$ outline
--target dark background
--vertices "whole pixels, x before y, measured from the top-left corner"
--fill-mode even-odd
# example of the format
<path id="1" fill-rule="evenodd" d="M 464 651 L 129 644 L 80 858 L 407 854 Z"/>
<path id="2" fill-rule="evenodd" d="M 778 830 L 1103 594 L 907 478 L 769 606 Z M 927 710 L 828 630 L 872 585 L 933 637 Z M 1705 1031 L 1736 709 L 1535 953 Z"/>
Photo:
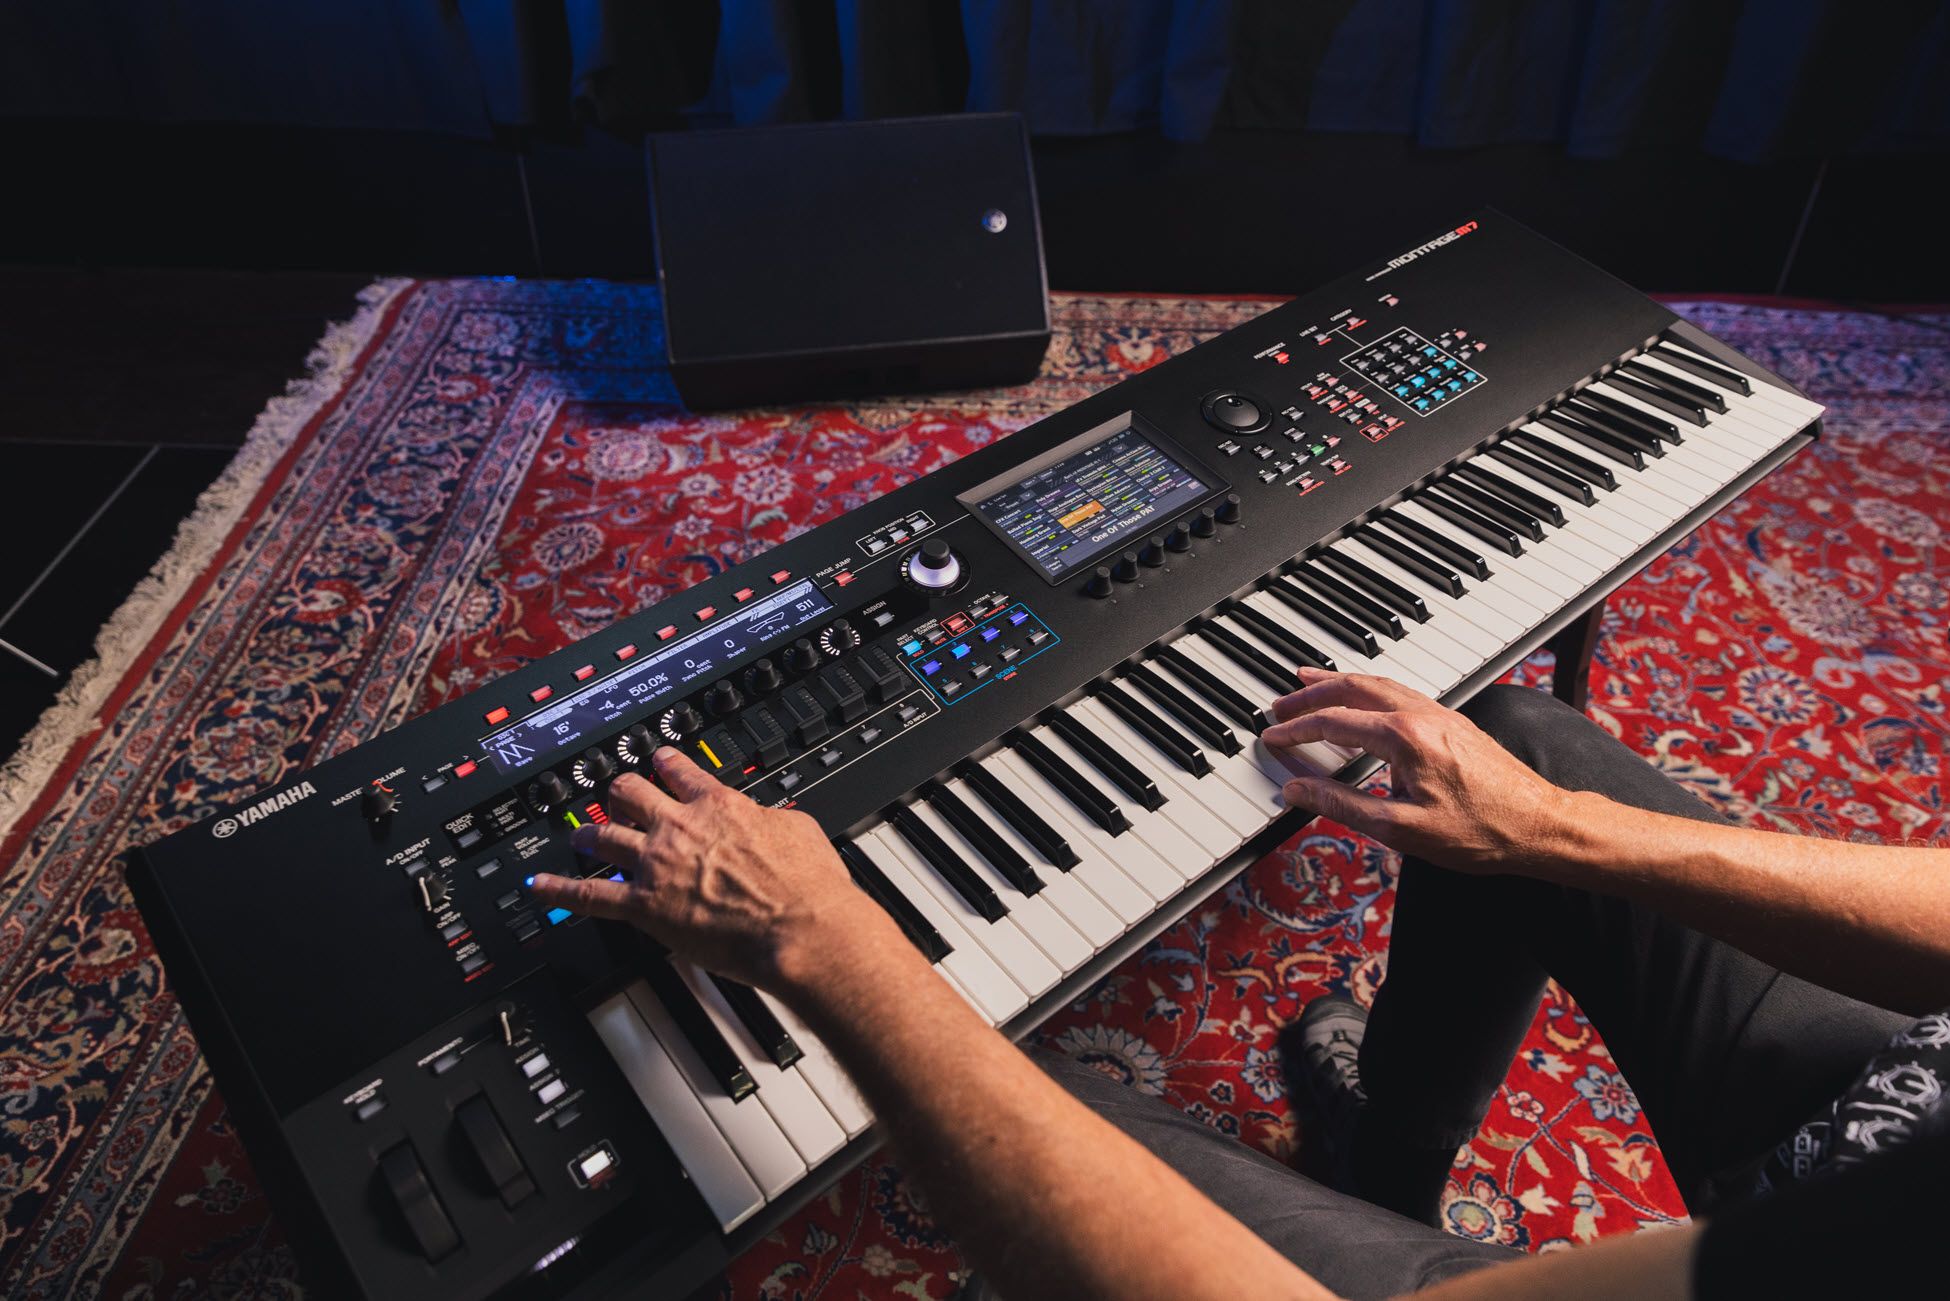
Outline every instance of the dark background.
<path id="1" fill-rule="evenodd" d="M 136 7 L 109 0 L 0 11 L 0 475 L 8 504 L 0 523 L 0 750 L 22 733 L 248 430 L 256 414 L 373 274 L 652 277 L 642 132 L 705 125 L 1010 108 L 1030 123 L 1050 285 L 1060 290 L 1294 293 L 1493 204 L 1648 292 L 1770 294 L 1881 306 L 1950 301 L 1950 267 L 1936 207 L 1950 139 L 1950 4 L 1797 0 L 1232 1 L 732 0 L 349 0 Z"/>

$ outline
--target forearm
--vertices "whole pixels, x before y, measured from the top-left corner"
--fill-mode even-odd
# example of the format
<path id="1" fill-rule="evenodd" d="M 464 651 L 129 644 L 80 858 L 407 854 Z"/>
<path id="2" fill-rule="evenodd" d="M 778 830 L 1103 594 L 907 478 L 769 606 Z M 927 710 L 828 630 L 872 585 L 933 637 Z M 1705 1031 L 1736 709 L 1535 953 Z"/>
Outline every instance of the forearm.
<path id="1" fill-rule="evenodd" d="M 845 960 L 809 961 L 803 974 L 788 974 L 787 1000 L 838 1057 L 889 1131 L 904 1166 L 985 1274 L 1008 1296 L 1325 1297 L 1331 1295 L 1136 1143 L 1071 1097 L 1010 1042 L 983 1022 L 891 926 L 865 920 L 851 931 Z"/>
<path id="2" fill-rule="evenodd" d="M 1881 1006 L 1921 1014 L 1950 1003 L 1950 850 L 1862 844 L 1706 823 L 1627 807 L 1591 793 L 1573 793 L 1531 869 L 1548 880 L 1640 902 L 1798 976 Z"/>

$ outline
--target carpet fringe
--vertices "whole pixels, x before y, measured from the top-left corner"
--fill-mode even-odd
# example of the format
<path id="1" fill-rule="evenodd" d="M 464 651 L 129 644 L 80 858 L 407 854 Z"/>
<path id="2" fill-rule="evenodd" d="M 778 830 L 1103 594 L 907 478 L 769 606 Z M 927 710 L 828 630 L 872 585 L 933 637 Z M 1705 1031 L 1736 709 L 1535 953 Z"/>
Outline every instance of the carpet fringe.
<path id="1" fill-rule="evenodd" d="M 214 483 L 200 494 L 191 513 L 179 524 L 171 546 L 96 634 L 92 658 L 75 670 L 0 773 L 0 841 L 5 841 L 74 746 L 102 726 L 98 712 L 128 664 L 141 652 L 215 554 L 269 474 L 306 425 L 352 376 L 355 362 L 375 334 L 388 307 L 413 281 L 403 278 L 383 278 L 360 290 L 358 310 L 348 319 L 332 324 L 306 358 L 307 375 L 289 381 L 283 394 L 272 398 L 258 415 L 243 445 Z"/>

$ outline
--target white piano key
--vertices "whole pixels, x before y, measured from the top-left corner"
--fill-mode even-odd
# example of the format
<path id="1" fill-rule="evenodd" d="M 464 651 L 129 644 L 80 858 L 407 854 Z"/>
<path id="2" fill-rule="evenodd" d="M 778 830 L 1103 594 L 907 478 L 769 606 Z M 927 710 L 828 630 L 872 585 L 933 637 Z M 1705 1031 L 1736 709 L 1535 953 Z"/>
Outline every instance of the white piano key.
<path id="1" fill-rule="evenodd" d="M 1254 592 L 1244 600 L 1278 625 L 1335 656 L 1344 670 L 1371 673 L 1392 678 L 1431 696 L 1437 696 L 1461 678 L 1449 675 L 1440 665 L 1429 665 L 1423 657 L 1409 647 L 1407 641 L 1391 642 L 1376 638 L 1378 653 L 1372 657 L 1331 629 L 1265 592 Z"/>
<path id="2" fill-rule="evenodd" d="M 1772 404 L 1765 397 L 1743 395 L 1712 380 L 1693 375 L 1649 353 L 1635 359 L 1646 367 L 1682 384 L 1689 384 L 1719 395 L 1728 407 L 1727 413 L 1710 413 L 1723 419 L 1729 417 L 1740 422 L 1758 437 L 1776 445 L 1799 431 L 1809 422 L 1798 419 Z M 1759 385 L 1758 390 L 1770 386 Z"/>
<path id="3" fill-rule="evenodd" d="M 724 1231 L 729 1232 L 763 1207 L 767 1198 L 709 1115 L 626 991 L 610 997 L 588 1014 L 593 1027 Z"/>
<path id="4" fill-rule="evenodd" d="M 1755 399 L 1768 405 L 1797 421 L 1796 432 L 1824 414 L 1825 407 L 1757 376 L 1747 375 Z M 1730 364 L 1685 343 L 1669 337 L 1666 341 L 1669 345 L 1704 362 L 1730 370 L 1739 370 Z M 1692 377 L 1694 382 L 1708 384 L 1717 389 L 1722 387 L 1712 381 Z M 1736 390 L 1720 390 L 1737 395 Z"/>
<path id="5" fill-rule="evenodd" d="M 1636 470 L 1625 464 L 1606 459 L 1604 463 L 1613 471 L 1617 484 L 1614 495 L 1623 499 L 1651 524 L 1648 535 L 1655 536 L 1685 516 L 1715 485 L 1679 479 L 1664 458 L 1648 458 L 1645 469 Z M 1545 442 L 1590 459 L 1601 458 L 1602 454 L 1546 425 L 1526 425 L 1525 430 Z"/>
<path id="6" fill-rule="evenodd" d="M 1466 629 L 1452 628 L 1453 624 L 1468 624 L 1495 639 L 1495 649 L 1484 654 L 1487 659 L 1521 637 L 1539 621 L 1536 612 L 1527 605 L 1499 596 L 1493 599 L 1479 588 L 1466 588 L 1465 595 L 1459 599 L 1427 583 L 1354 538 L 1344 538 L 1334 543 L 1332 549 L 1422 598 L 1432 619 L 1468 645 Z"/>
<path id="7" fill-rule="evenodd" d="M 1271 703 L 1276 698 L 1264 684 L 1246 677 L 1243 671 L 1195 634 L 1188 634 L 1173 644 L 1177 649 L 1223 682 L 1228 683 L 1267 713 L 1271 722 Z M 1301 771 L 1265 745 L 1256 734 L 1241 728 L 1241 739 L 1252 747 L 1254 759 L 1268 775 L 1282 782 Z M 1355 756 L 1353 752 L 1325 741 L 1297 747 L 1299 755 L 1320 772 L 1333 773 Z"/>
<path id="8" fill-rule="evenodd" d="M 1029 998 L 1037 997 L 1055 986 L 1063 974 L 1009 916 L 993 922 L 982 916 L 890 824 L 876 829 L 884 846 L 899 858 L 913 880 L 933 895 L 936 903 L 953 917 L 958 925 Z"/>
<path id="9" fill-rule="evenodd" d="M 921 912 L 954 949 L 936 966 L 953 977 L 955 984 L 992 1023 L 999 1024 L 1026 1007 L 1029 999 L 926 886 L 911 873 L 903 856 L 890 841 L 898 834 L 884 825 L 855 837 L 853 842 L 879 867 L 883 875 Z"/>
<path id="10" fill-rule="evenodd" d="M 850 1139 L 858 1136 L 871 1126 L 873 1117 L 864 1099 L 831 1052 L 786 1005 L 761 990 L 758 995 L 800 1047 L 803 1056 L 791 1069 L 801 1074 Z"/>
<path id="11" fill-rule="evenodd" d="M 1285 810 L 1284 783 L 1289 774 L 1289 770 L 1270 754 L 1256 736 L 1234 726 L 1232 731 L 1243 743 L 1238 753 L 1228 754 L 1208 749 L 1207 754 L 1217 771 L 1258 809 L 1269 821 Z M 1185 693 L 1188 699 L 1204 704 L 1204 697 L 1164 661 L 1150 661 L 1148 667 L 1174 689 Z"/>
<path id="12" fill-rule="evenodd" d="M 936 812 L 924 799 L 914 803 L 911 810 L 963 859 L 995 893 L 1009 912 L 1009 921 L 1026 935 L 1063 975 L 1073 971 L 1094 954 L 1094 948 L 1052 906 L 1042 893 L 1024 895 L 987 861 L 978 848 Z"/>
<path id="13" fill-rule="evenodd" d="M 1096 843 L 1080 834 L 997 754 L 978 762 L 998 780 L 1003 782 L 1038 816 L 1061 836 L 1080 860 L 1067 873 L 1039 862 L 1034 865 L 1047 882 L 1051 874 L 1079 882 L 1119 920 L 1119 932 L 1150 915 L 1157 900 L 1101 850 Z"/>
<path id="14" fill-rule="evenodd" d="M 1389 655 L 1416 666 L 1424 677 L 1439 683 L 1444 691 L 1474 671 L 1495 649 L 1495 642 L 1485 637 L 1486 649 L 1479 654 L 1471 652 L 1453 637 L 1433 616 L 1429 622 L 1419 622 L 1408 616 L 1400 616 L 1403 637 L 1380 643 Z M 1314 597 L 1337 609 L 1339 603 L 1315 590 Z M 1358 611 L 1343 609 L 1343 614 L 1367 625 Z"/>
<path id="15" fill-rule="evenodd" d="M 846 1143 L 846 1132 L 795 1070 L 778 1067 L 729 1005 L 721 990 L 701 970 L 686 961 L 672 960 L 673 967 L 757 1084 L 756 1099 L 769 1113 L 809 1168 L 835 1153 Z"/>
<path id="16" fill-rule="evenodd" d="M 1603 571 L 1594 565 L 1577 565 L 1575 576 L 1569 566 L 1554 562 L 1553 548 L 1563 530 L 1547 526 L 1543 542 L 1524 540 L 1524 555 L 1514 556 L 1495 551 L 1485 556 L 1493 572 L 1488 580 L 1475 580 L 1477 590 L 1487 589 L 1508 592 L 1531 607 L 1538 607 L 1532 618 L 1533 625 L 1582 592 Z M 1435 513 L 1413 502 L 1404 502 L 1394 509 L 1460 545 L 1474 536 Z"/>
<path id="17" fill-rule="evenodd" d="M 1050 728 L 1041 727 L 1029 732 L 1075 769 L 1089 777 L 1116 800 L 1132 824 L 1131 834 L 1137 835 L 1182 880 L 1188 880 L 1202 872 L 1210 864 L 1210 856 L 1163 809 L 1151 811 L 1117 791 L 1108 780 L 1099 776 L 1086 759 Z"/>
<path id="18" fill-rule="evenodd" d="M 990 757 L 995 768 L 1010 774 L 1012 788 L 1024 794 L 1032 792 L 1047 820 L 1064 832 L 1066 839 L 1081 853 L 1080 840 L 1091 844 L 1104 859 L 1116 865 L 1156 903 L 1171 898 L 1183 887 L 1183 877 L 1155 853 L 1133 830 L 1113 836 L 1096 825 L 1026 760 L 1009 750 Z"/>
<path id="19" fill-rule="evenodd" d="M 637 981 L 625 990 L 640 1017 L 651 1029 L 710 1118 L 768 1200 L 779 1197 L 806 1173 L 807 1165 L 772 1116 L 752 1095 L 735 1102 L 714 1080 L 676 1022 L 646 982 Z"/>
<path id="20" fill-rule="evenodd" d="M 1122 934 L 1127 926 L 1078 874 L 1084 868 L 1085 847 L 1064 837 L 1080 861 L 1067 872 L 1047 862 L 1036 849 L 1004 816 L 987 804 L 973 787 L 957 777 L 944 785 L 963 800 L 1004 841 L 1025 859 L 1031 872 L 1043 883 L 1042 897 L 1084 938 L 1094 953 Z M 1134 921 L 1150 913 L 1150 901 L 1122 873 L 1115 873 L 1113 886 L 1132 907 Z M 1011 789 L 1033 812 L 1061 834 L 1056 824 L 1019 791 Z"/>
<path id="21" fill-rule="evenodd" d="M 1220 856 L 1260 830 L 1268 819 L 1213 772 L 1199 778 L 1179 767 L 1176 761 L 1128 724 L 1102 701 L 1087 698 L 1075 708 L 1106 736 L 1114 740 L 1121 754 L 1151 777 L 1168 798 L 1166 808 L 1195 805 L 1224 828 L 1223 834 L 1214 832 L 1214 839 L 1227 842 Z"/>

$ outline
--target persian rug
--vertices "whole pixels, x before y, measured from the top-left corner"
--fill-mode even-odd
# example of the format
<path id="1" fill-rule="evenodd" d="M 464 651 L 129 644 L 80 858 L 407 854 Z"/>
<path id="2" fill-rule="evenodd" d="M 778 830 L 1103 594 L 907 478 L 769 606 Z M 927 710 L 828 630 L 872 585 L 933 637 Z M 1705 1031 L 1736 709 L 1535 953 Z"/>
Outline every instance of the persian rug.
<path id="1" fill-rule="evenodd" d="M 102 635 L 100 652 L 0 778 L 0 1224 L 0 1291 L 11 1297 L 295 1296 L 303 1284 L 125 889 L 116 855 L 830 518 L 1267 308 L 1266 300 L 1058 296 L 1055 338 L 1040 378 L 1005 391 L 699 416 L 682 412 L 662 371 L 654 290 L 608 284 L 450 281 L 377 283 L 356 319 L 330 332 L 307 379 L 274 404 L 155 573 Z M 1800 303 L 1711 301 L 1677 307 L 1831 405 L 1827 437 L 1663 557 L 1613 599 L 1593 679 L 1593 716 L 1716 807 L 1755 825 L 1864 840 L 1944 836 L 1950 448 L 1950 315 L 1906 321 Z M 1315 823 L 1054 1018 L 1040 1038 L 1252 1145 L 1283 1156 L 1296 1140 L 1274 1053 L 1276 1030 L 1323 990 L 1370 998 L 1384 971 L 1396 866 L 1393 855 L 1331 824 Z M 1552 991 L 1481 1136 L 1458 1154 L 1443 1212 L 1450 1231 L 1539 1251 L 1680 1219 L 1686 1214 L 1629 1087 L 1572 1001 Z M 885 1157 L 868 1162 L 732 1266 L 724 1290 L 731 1297 L 951 1296 L 967 1265 L 920 1195 Z M 1475 954 L 1459 935 L 1452 961 L 1465 992 Z"/>

